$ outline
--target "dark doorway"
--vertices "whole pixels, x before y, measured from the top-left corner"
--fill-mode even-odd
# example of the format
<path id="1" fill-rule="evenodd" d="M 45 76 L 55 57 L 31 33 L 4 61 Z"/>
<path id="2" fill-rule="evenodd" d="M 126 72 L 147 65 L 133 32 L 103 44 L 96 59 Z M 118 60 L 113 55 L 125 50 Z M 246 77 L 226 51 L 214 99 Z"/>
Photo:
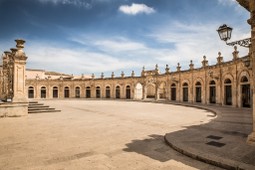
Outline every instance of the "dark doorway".
<path id="1" fill-rule="evenodd" d="M 34 88 L 33 87 L 29 87 L 28 90 L 28 98 L 34 98 Z"/>
<path id="2" fill-rule="evenodd" d="M 53 87 L 53 98 L 58 98 L 58 88 L 57 87 Z"/>
<path id="3" fill-rule="evenodd" d="M 209 92 L 209 102 L 215 104 L 216 102 L 216 85 L 215 81 L 212 80 L 210 83 Z"/>
<path id="4" fill-rule="evenodd" d="M 172 101 L 176 101 L 176 84 L 172 84 L 171 87 L 171 99 Z"/>
<path id="5" fill-rule="evenodd" d="M 126 86 L 126 98 L 129 99 L 131 98 L 131 91 L 130 86 Z"/>

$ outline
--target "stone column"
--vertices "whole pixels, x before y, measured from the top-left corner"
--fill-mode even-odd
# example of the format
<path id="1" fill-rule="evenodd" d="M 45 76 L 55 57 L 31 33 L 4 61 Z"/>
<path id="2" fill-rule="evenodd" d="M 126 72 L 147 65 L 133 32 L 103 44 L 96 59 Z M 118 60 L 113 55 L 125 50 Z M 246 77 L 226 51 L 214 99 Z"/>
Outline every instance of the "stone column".
<path id="1" fill-rule="evenodd" d="M 13 57 L 13 79 L 13 97 L 12 102 L 28 102 L 28 100 L 25 91 L 25 79 L 26 63 L 27 57 L 23 50 L 25 41 L 23 40 L 15 40 L 17 44 L 16 47 L 17 47 L 17 51 L 15 53 Z"/>
<path id="2" fill-rule="evenodd" d="M 253 76 L 252 74 L 253 84 L 253 113 L 252 111 L 253 117 L 253 132 L 248 136 L 247 143 L 255 146 L 255 82 L 254 84 L 255 80 L 255 2 L 254 0 L 250 0 L 249 2 L 249 6 L 251 18 L 248 21 L 251 26 L 251 52 L 250 52 L 252 60 L 252 68 Z"/>

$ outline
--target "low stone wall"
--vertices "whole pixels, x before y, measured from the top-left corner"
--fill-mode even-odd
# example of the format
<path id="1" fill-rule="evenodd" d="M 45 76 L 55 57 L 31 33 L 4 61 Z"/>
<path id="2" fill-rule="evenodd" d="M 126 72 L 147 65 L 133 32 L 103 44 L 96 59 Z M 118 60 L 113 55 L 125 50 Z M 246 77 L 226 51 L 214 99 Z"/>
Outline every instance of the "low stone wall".
<path id="1" fill-rule="evenodd" d="M 27 116 L 28 114 L 28 103 L 11 103 L 5 102 L 7 103 L 0 103 L 0 117 L 14 117 Z"/>

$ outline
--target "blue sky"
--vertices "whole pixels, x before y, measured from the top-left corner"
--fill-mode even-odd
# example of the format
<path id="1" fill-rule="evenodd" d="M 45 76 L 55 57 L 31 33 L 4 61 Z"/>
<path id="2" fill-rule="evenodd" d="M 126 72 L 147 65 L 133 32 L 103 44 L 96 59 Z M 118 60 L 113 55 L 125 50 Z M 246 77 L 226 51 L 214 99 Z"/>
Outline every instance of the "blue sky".
<path id="1" fill-rule="evenodd" d="M 249 13 L 234 0 L 0 0 L 0 54 L 9 49 L 15 46 L 14 39 L 21 38 L 26 40 L 25 51 L 28 57 L 27 64 L 27 68 L 34 68 L 60 72 L 78 75 L 83 74 L 89 75 L 94 72 L 98 77 L 103 71 L 107 77 L 114 71 L 117 77 L 123 70 L 126 75 L 130 75 L 132 70 L 139 76 L 143 65 L 147 69 L 153 69 L 157 63 L 162 73 L 166 65 L 167 63 L 174 72 L 179 61 L 183 69 L 187 69 L 191 59 L 197 68 L 201 66 L 201 62 L 205 54 L 210 64 L 215 64 L 218 51 L 221 51 L 225 61 L 232 59 L 233 47 L 227 46 L 220 40 L 216 31 L 219 26 L 223 24 L 228 24 L 234 28 L 232 38 L 234 40 L 250 37 L 250 28 L 246 21 L 249 17 Z M 247 49 L 239 47 L 240 56 L 247 55 Z"/>

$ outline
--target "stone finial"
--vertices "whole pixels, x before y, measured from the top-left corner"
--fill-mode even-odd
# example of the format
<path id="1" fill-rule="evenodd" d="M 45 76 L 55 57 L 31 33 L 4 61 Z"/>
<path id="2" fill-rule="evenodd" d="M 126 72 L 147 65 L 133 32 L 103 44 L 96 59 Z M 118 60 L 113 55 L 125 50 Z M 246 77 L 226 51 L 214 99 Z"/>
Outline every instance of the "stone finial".
<path id="1" fill-rule="evenodd" d="M 155 65 L 155 69 L 157 72 L 158 68 L 158 64 Z"/>
<path id="2" fill-rule="evenodd" d="M 112 72 L 111 77 L 112 78 L 114 78 L 115 75 L 114 72 Z"/>
<path id="3" fill-rule="evenodd" d="M 26 55 L 23 50 L 25 41 L 21 39 L 16 39 L 18 40 L 15 40 L 17 44 L 16 43 L 17 51 L 15 54 L 15 57 L 21 59 L 26 60 L 27 59 Z"/>
<path id="4" fill-rule="evenodd" d="M 170 69 L 167 63 L 166 65 L 165 72 L 166 74 L 170 73 Z"/>
<path id="5" fill-rule="evenodd" d="M 94 73 L 92 73 L 91 78 L 94 79 L 95 77 Z"/>
<path id="6" fill-rule="evenodd" d="M 180 63 L 177 63 L 177 68 L 176 66 L 177 70 L 177 71 L 181 71 L 181 68 Z"/>
<path id="7" fill-rule="evenodd" d="M 206 56 L 204 54 L 202 64 L 203 67 L 207 67 L 208 65 L 208 60 L 206 60 Z"/>
<path id="8" fill-rule="evenodd" d="M 104 73 L 102 71 L 101 76 L 102 80 L 104 77 Z"/>
<path id="9" fill-rule="evenodd" d="M 12 54 L 15 55 L 18 50 L 16 48 L 12 48 L 10 49 Z"/>
<path id="10" fill-rule="evenodd" d="M 51 79 L 51 75 L 48 75 L 48 79 Z"/>
<path id="11" fill-rule="evenodd" d="M 38 74 L 36 76 L 36 80 L 39 80 L 40 78 Z"/>
<path id="12" fill-rule="evenodd" d="M 82 81 L 84 78 L 84 74 L 82 72 L 81 77 Z"/>
<path id="13" fill-rule="evenodd" d="M 143 66 L 141 74 L 141 76 L 144 76 L 145 74 L 145 66 Z"/>
<path id="14" fill-rule="evenodd" d="M 134 69 L 133 71 L 132 69 L 131 77 L 134 77 L 135 75 Z"/>
<path id="15" fill-rule="evenodd" d="M 16 39 L 15 42 L 17 43 L 16 46 L 18 50 L 22 50 L 24 47 L 25 40 L 20 39 Z"/>
<path id="16" fill-rule="evenodd" d="M 238 56 L 239 52 L 237 49 L 237 46 L 234 46 L 234 52 L 232 52 L 233 56 L 233 59 L 234 61 L 239 58 L 239 54 Z"/>
<path id="17" fill-rule="evenodd" d="M 193 70 L 194 69 L 194 65 L 192 60 L 190 60 L 190 65 L 189 63 L 190 70 Z"/>
<path id="18" fill-rule="evenodd" d="M 217 64 L 221 64 L 223 61 L 223 57 L 221 56 L 221 52 L 218 52 L 217 63 Z"/>
<path id="19" fill-rule="evenodd" d="M 124 75 L 124 71 L 121 72 L 121 77 L 124 78 L 125 74 Z"/>

